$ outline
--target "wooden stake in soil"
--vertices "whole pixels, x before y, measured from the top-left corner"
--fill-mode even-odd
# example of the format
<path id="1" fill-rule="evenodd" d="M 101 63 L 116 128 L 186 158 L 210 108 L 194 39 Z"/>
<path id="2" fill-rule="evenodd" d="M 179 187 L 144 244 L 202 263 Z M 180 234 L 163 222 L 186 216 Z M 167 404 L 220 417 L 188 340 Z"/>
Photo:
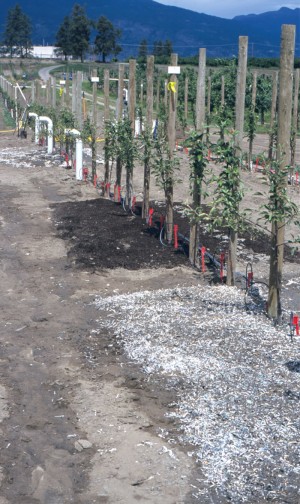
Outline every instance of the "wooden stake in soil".
<path id="1" fill-rule="evenodd" d="M 68 109 L 70 108 L 70 78 L 68 73 L 66 76 L 65 99 L 65 104 Z"/>
<path id="2" fill-rule="evenodd" d="M 188 119 L 188 88 L 189 80 L 187 76 L 185 79 L 185 83 L 184 100 L 184 117 L 187 122 Z"/>
<path id="3" fill-rule="evenodd" d="M 271 161 L 273 158 L 274 134 L 274 127 L 276 116 L 277 103 L 278 89 L 278 71 L 273 72 L 272 96 L 271 110 L 270 117 L 270 125 L 269 146 L 268 159 Z"/>
<path id="4" fill-rule="evenodd" d="M 104 120 L 105 122 L 109 120 L 110 116 L 109 101 L 109 71 L 110 70 L 106 69 L 104 71 Z"/>
<path id="5" fill-rule="evenodd" d="M 247 64 L 248 42 L 248 37 L 244 36 L 239 36 L 239 52 L 237 74 L 236 92 L 235 113 L 235 129 L 237 132 L 235 139 L 236 155 L 241 157 L 242 147 L 244 127 L 245 104 L 246 84 Z M 237 258 L 237 240 L 238 234 L 236 230 L 230 228 L 229 239 L 227 271 L 227 285 L 234 286 L 235 284 L 236 262 Z"/>
<path id="6" fill-rule="evenodd" d="M 94 69 L 92 72 L 92 78 L 93 102 L 93 123 L 95 127 L 95 128 L 97 132 L 97 89 L 98 83 L 97 79 L 98 79 L 97 73 L 97 69 Z"/>
<path id="7" fill-rule="evenodd" d="M 135 119 L 136 97 L 136 60 L 130 58 L 129 63 L 129 103 L 128 112 L 131 125 L 134 135 L 135 129 Z"/>
<path id="8" fill-rule="evenodd" d="M 276 157 L 281 169 L 283 169 L 290 163 L 290 146 L 293 92 L 293 76 L 295 45 L 295 37 L 296 27 L 293 25 L 282 25 L 279 79 L 278 123 L 277 138 L 277 150 Z M 276 221 L 272 223 L 272 235 L 270 261 L 268 308 L 268 314 L 273 320 L 278 320 L 282 313 L 281 302 L 281 295 L 284 251 L 285 229 L 284 216 L 281 221 Z M 277 209 L 284 214 L 284 209 Z"/>
<path id="9" fill-rule="evenodd" d="M 134 137 L 135 133 L 135 118 L 136 96 L 136 60 L 132 59 L 129 62 L 129 110 L 128 110 L 131 127 L 132 136 Z M 126 204 L 131 207 L 132 202 L 133 190 L 133 166 L 126 165 Z"/>
<path id="10" fill-rule="evenodd" d="M 177 78 L 175 73 L 170 76 L 170 80 L 168 86 L 170 86 L 169 95 L 169 104 L 168 127 L 168 142 L 169 146 L 170 156 L 172 159 L 174 156 L 174 152 L 176 144 L 176 93 L 178 92 L 177 87 Z M 170 182 L 165 190 L 166 202 L 166 235 L 168 244 L 172 244 L 173 232 L 173 184 L 174 183 Z M 171 56 L 171 66 L 176 67 L 178 62 L 178 55 L 173 53 Z"/>
<path id="11" fill-rule="evenodd" d="M 299 68 L 295 70 L 294 88 L 294 92 L 293 113 L 293 120 L 292 124 L 294 133 L 295 134 L 294 147 L 292 150 L 291 155 L 291 166 L 295 166 L 295 161 L 296 141 L 296 137 L 297 137 L 296 133 L 298 129 L 298 106 L 299 98 L 298 100 L 299 92 L 299 84 L 300 70 Z"/>
<path id="12" fill-rule="evenodd" d="M 223 74 L 221 77 L 221 107 L 224 107 L 225 103 L 225 78 Z"/>
<path id="13" fill-rule="evenodd" d="M 153 89 L 154 67 L 154 55 L 147 56 L 147 97 L 146 122 L 147 132 L 152 132 L 153 122 Z M 150 163 L 145 160 L 144 165 L 144 190 L 143 199 L 142 216 L 144 219 L 147 218 L 149 211 L 150 185 Z"/>
<path id="14" fill-rule="evenodd" d="M 118 90 L 117 110 L 117 119 L 118 121 L 122 119 L 123 115 L 123 99 L 124 79 L 125 66 L 123 63 L 119 64 L 119 71 Z"/>
<path id="15" fill-rule="evenodd" d="M 204 133 L 205 117 L 205 87 L 206 65 L 206 49 L 202 48 L 199 51 L 199 58 L 198 75 L 197 88 L 196 111 L 196 121 L 198 133 Z M 199 250 L 200 246 L 199 225 L 195 223 L 190 225 L 189 259 L 192 265 L 200 268 L 200 259 Z M 193 189 L 193 208 L 199 207 L 201 203 L 201 196 L 197 179 L 195 175 Z"/>

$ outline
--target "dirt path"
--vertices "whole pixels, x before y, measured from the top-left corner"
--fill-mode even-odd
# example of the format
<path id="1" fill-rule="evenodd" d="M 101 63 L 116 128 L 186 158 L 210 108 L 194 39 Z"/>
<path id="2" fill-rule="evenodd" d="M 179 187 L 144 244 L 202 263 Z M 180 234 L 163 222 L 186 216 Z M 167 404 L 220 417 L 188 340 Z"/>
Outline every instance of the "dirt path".
<path id="1" fill-rule="evenodd" d="M 192 483 L 195 479 L 195 467 L 190 457 L 178 447 L 169 446 L 159 435 L 162 429 L 174 429 L 163 416 L 163 412 L 172 399 L 171 394 L 146 382 L 134 365 L 124 362 L 121 353 L 107 334 L 95 339 L 95 320 L 99 315 L 90 303 L 95 293 L 124 292 L 164 285 L 194 285 L 198 280 L 192 271 L 179 268 L 172 273 L 161 271 L 158 279 L 157 272 L 140 272 L 133 278 L 131 274 L 119 271 L 97 275 L 83 270 L 74 270 L 68 261 L 64 242 L 56 237 L 50 204 L 54 202 L 85 199 L 93 194 L 93 188 L 77 184 L 61 169 L 54 170 L 42 162 L 41 166 L 25 168 L 0 164 L 1 300 L 1 398 L 2 408 L 0 470 L 0 504 L 18 504 L 117 503 L 147 502 L 161 504 L 194 503 Z M 1 147 L 15 149 L 16 158 L 35 148 L 30 141 L 1 136 Z M 96 358 L 91 353 L 91 348 L 95 349 Z"/>

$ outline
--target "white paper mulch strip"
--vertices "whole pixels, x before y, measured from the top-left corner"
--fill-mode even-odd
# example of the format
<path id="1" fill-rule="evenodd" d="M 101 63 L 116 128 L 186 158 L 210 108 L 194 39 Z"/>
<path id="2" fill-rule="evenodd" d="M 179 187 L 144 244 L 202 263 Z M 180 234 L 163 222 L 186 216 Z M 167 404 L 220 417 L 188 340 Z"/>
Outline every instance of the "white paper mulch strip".
<path id="1" fill-rule="evenodd" d="M 99 326 L 110 329 L 122 345 L 127 356 L 142 367 L 146 373 L 167 379 L 168 387 L 174 387 L 178 396 L 178 401 L 167 415 L 175 418 L 180 426 L 180 440 L 194 446 L 193 455 L 200 461 L 207 485 L 195 491 L 194 495 L 201 500 L 211 487 L 221 496 L 234 502 L 260 502 L 266 499 L 275 502 L 297 502 L 300 497 L 299 485 L 300 477 L 299 452 L 300 416 L 299 406 L 300 402 L 300 359 L 298 342 L 291 343 L 287 328 L 276 329 L 263 314 L 245 309 L 243 294 L 237 289 L 224 286 L 206 287 L 200 286 L 97 298 L 95 302 L 100 311 Z"/>

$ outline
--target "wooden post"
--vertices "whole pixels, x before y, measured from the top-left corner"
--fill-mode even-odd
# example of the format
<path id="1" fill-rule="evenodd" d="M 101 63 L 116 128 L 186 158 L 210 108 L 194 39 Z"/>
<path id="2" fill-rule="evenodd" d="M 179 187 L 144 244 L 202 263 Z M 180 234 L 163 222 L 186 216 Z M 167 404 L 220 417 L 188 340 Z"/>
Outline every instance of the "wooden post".
<path id="1" fill-rule="evenodd" d="M 225 103 L 225 78 L 223 74 L 221 77 L 221 107 L 224 107 Z"/>
<path id="2" fill-rule="evenodd" d="M 236 90 L 235 113 L 235 129 L 237 132 L 235 139 L 236 155 L 240 156 L 242 152 L 242 147 L 244 127 L 245 103 L 246 85 L 247 63 L 248 41 L 248 37 L 244 36 L 239 36 L 239 52 L 237 74 Z M 227 285 L 231 286 L 235 286 L 236 261 L 237 253 L 237 241 L 238 233 L 234 229 L 230 229 L 229 242 L 227 273 Z"/>
<path id="3" fill-rule="evenodd" d="M 48 107 L 51 103 L 51 79 L 50 77 L 47 81 L 46 86 L 46 103 Z"/>
<path id="4" fill-rule="evenodd" d="M 128 112 L 131 125 L 134 135 L 135 129 L 135 118 L 136 96 L 136 60 L 130 58 L 129 63 L 129 103 Z"/>
<path id="5" fill-rule="evenodd" d="M 51 87 L 52 91 L 52 106 L 55 110 L 56 108 L 56 80 L 53 76 L 51 79 L 52 89 Z"/>
<path id="6" fill-rule="evenodd" d="M 211 75 L 209 75 L 207 81 L 207 119 L 206 138 L 206 142 L 209 143 L 210 127 L 210 123 L 211 105 Z"/>
<path id="7" fill-rule="evenodd" d="M 153 123 L 153 89 L 154 67 L 154 57 L 154 55 L 147 56 L 147 77 L 146 75 L 147 83 L 147 94 L 146 101 L 147 99 L 146 116 L 146 121 L 147 133 L 152 133 Z M 142 216 L 144 219 L 148 217 L 149 211 L 150 187 L 150 163 L 145 160 L 144 167 L 144 188 L 143 201 Z"/>
<path id="8" fill-rule="evenodd" d="M 119 65 L 119 71 L 118 90 L 117 110 L 117 120 L 119 121 L 122 119 L 123 115 L 123 98 L 124 78 L 125 66 L 122 62 Z"/>
<path id="9" fill-rule="evenodd" d="M 124 78 L 125 66 L 122 62 L 119 65 L 118 93 L 117 110 L 117 120 L 121 122 L 123 115 L 123 98 Z M 122 176 L 122 162 L 120 156 L 118 156 L 116 160 L 116 184 L 117 186 L 121 186 Z"/>
<path id="10" fill-rule="evenodd" d="M 66 77 L 65 94 L 65 104 L 68 109 L 70 108 L 70 81 L 69 74 L 67 74 Z"/>
<path id="11" fill-rule="evenodd" d="M 164 82 L 164 102 L 165 108 L 167 111 L 168 103 L 168 90 L 167 88 L 168 82 L 166 79 Z M 158 106 L 157 110 L 159 110 L 159 100 L 158 103 L 157 108 Z M 159 82 L 160 84 L 160 81 Z"/>
<path id="12" fill-rule="evenodd" d="M 170 156 L 171 160 L 174 156 L 174 152 L 176 144 L 176 93 L 178 93 L 177 84 L 177 79 L 176 74 L 171 74 L 169 83 L 174 83 L 169 93 L 169 103 L 168 126 L 167 130 L 168 132 L 168 141 Z M 172 244 L 173 232 L 173 182 L 170 181 L 168 185 L 165 190 L 166 202 L 166 235 L 168 244 Z M 174 53 L 171 56 L 171 66 L 177 66 L 178 62 L 178 55 Z"/>
<path id="13" fill-rule="evenodd" d="M 82 86 L 83 74 L 81 71 L 77 71 L 77 80 L 76 78 L 77 84 L 76 88 L 77 87 L 76 91 L 77 97 L 77 102 L 76 113 L 79 129 L 79 130 L 82 129 L 83 121 L 83 105 Z"/>
<path id="14" fill-rule="evenodd" d="M 242 152 L 242 146 L 244 130 L 245 103 L 246 85 L 247 63 L 248 41 L 248 37 L 244 36 L 239 36 L 239 52 L 237 74 L 236 92 L 235 111 L 235 129 L 237 132 L 235 143 L 236 148 Z"/>
<path id="15" fill-rule="evenodd" d="M 104 71 L 104 120 L 105 122 L 109 120 L 110 116 L 109 101 L 109 71 L 110 70 L 106 69 Z"/>
<path id="16" fill-rule="evenodd" d="M 206 49 L 202 47 L 199 51 L 199 59 L 198 74 L 197 85 L 196 108 L 196 127 L 199 132 L 204 132 L 205 116 L 205 83 L 206 61 Z"/>
<path id="17" fill-rule="evenodd" d="M 95 127 L 96 131 L 97 129 L 97 82 L 93 82 L 92 84 L 93 98 L 93 113 L 92 115 L 93 119 L 93 123 Z M 97 78 L 97 69 L 94 69 L 92 72 L 92 76 L 95 78 Z"/>
<path id="18" fill-rule="evenodd" d="M 296 25 L 282 25 L 281 38 L 279 81 L 278 118 L 277 143 L 277 150 L 276 155 L 279 165 L 279 169 L 283 169 L 290 163 L 290 144 L 291 128 L 293 93 L 293 76 L 295 45 L 295 39 Z M 283 265 L 285 230 L 284 218 L 281 222 L 272 222 L 272 244 L 270 258 L 269 291 L 268 302 L 268 314 L 273 320 L 278 320 L 282 313 L 280 296 L 281 296 Z"/>
<path id="19" fill-rule="evenodd" d="M 199 58 L 196 105 L 196 126 L 200 134 L 204 134 L 205 116 L 205 87 L 206 65 L 206 49 L 202 48 L 199 51 Z M 200 264 L 199 246 L 200 247 L 199 225 L 196 223 L 190 225 L 189 261 L 195 266 L 199 268 Z M 201 203 L 201 196 L 199 188 L 198 181 L 195 176 L 194 180 L 193 191 L 193 204 L 192 202 L 193 209 L 199 207 Z"/>
<path id="20" fill-rule="evenodd" d="M 270 125 L 269 146 L 268 159 L 271 161 L 273 157 L 274 131 L 273 132 L 276 116 L 277 105 L 278 87 L 278 71 L 275 71 L 273 75 L 272 96 L 271 110 L 270 117 Z"/>
<path id="21" fill-rule="evenodd" d="M 185 79 L 184 97 L 184 117 L 187 122 L 188 119 L 188 88 L 189 80 L 187 76 Z"/>
<path id="22" fill-rule="evenodd" d="M 36 88 L 34 80 L 31 85 L 31 101 L 33 104 L 36 100 Z M 7 89 L 6 90 L 7 92 Z"/>
<path id="23" fill-rule="evenodd" d="M 207 113 L 209 117 L 211 110 L 211 75 L 208 76 L 207 94 Z"/>
<path id="24" fill-rule="evenodd" d="M 257 84 L 257 71 L 255 71 L 253 72 L 252 81 L 252 98 L 251 102 L 254 109 L 256 104 Z"/>
<path id="25" fill-rule="evenodd" d="M 135 134 L 135 118 L 136 96 L 136 60 L 130 58 L 129 63 L 129 94 L 128 113 L 131 126 L 131 132 L 133 138 Z M 126 165 L 126 203 L 131 207 L 132 200 L 133 186 L 133 168 Z"/>
<path id="26" fill-rule="evenodd" d="M 299 82 L 300 70 L 299 68 L 295 70 L 294 87 L 294 92 L 293 113 L 293 119 L 292 124 L 293 130 L 295 134 L 295 144 L 293 149 L 291 153 L 291 166 L 295 166 L 295 157 L 296 143 L 298 124 L 298 106 L 299 98 L 298 100 L 299 92 Z"/>
<path id="27" fill-rule="evenodd" d="M 76 111 L 77 93 L 77 72 L 73 72 L 72 85 L 72 112 L 76 117 Z"/>

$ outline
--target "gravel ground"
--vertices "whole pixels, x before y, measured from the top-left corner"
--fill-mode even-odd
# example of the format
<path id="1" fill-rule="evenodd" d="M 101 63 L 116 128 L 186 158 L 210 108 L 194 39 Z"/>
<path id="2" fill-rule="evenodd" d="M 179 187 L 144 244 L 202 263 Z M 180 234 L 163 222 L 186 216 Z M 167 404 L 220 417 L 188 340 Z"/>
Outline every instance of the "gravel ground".
<path id="1" fill-rule="evenodd" d="M 140 365 L 151 381 L 165 380 L 168 388 L 177 392 L 177 401 L 170 405 L 168 416 L 176 421 L 178 428 L 178 439 L 169 439 L 168 430 L 161 433 L 172 446 L 180 440 L 194 446 L 190 453 L 201 463 L 205 485 L 194 489 L 194 495 L 201 502 L 208 502 L 211 495 L 215 496 L 213 502 L 224 499 L 236 503 L 270 501 L 296 503 L 300 500 L 299 481 L 299 422 L 298 407 L 300 398 L 299 385 L 300 362 L 299 357 L 299 342 L 291 342 L 288 324 L 277 330 L 266 318 L 255 303 L 246 304 L 240 290 L 221 286 L 210 287 L 201 286 L 185 289 L 172 289 L 103 298 L 99 297 L 95 302 L 99 310 L 99 331 L 105 328 L 113 333 L 129 358 Z"/>

